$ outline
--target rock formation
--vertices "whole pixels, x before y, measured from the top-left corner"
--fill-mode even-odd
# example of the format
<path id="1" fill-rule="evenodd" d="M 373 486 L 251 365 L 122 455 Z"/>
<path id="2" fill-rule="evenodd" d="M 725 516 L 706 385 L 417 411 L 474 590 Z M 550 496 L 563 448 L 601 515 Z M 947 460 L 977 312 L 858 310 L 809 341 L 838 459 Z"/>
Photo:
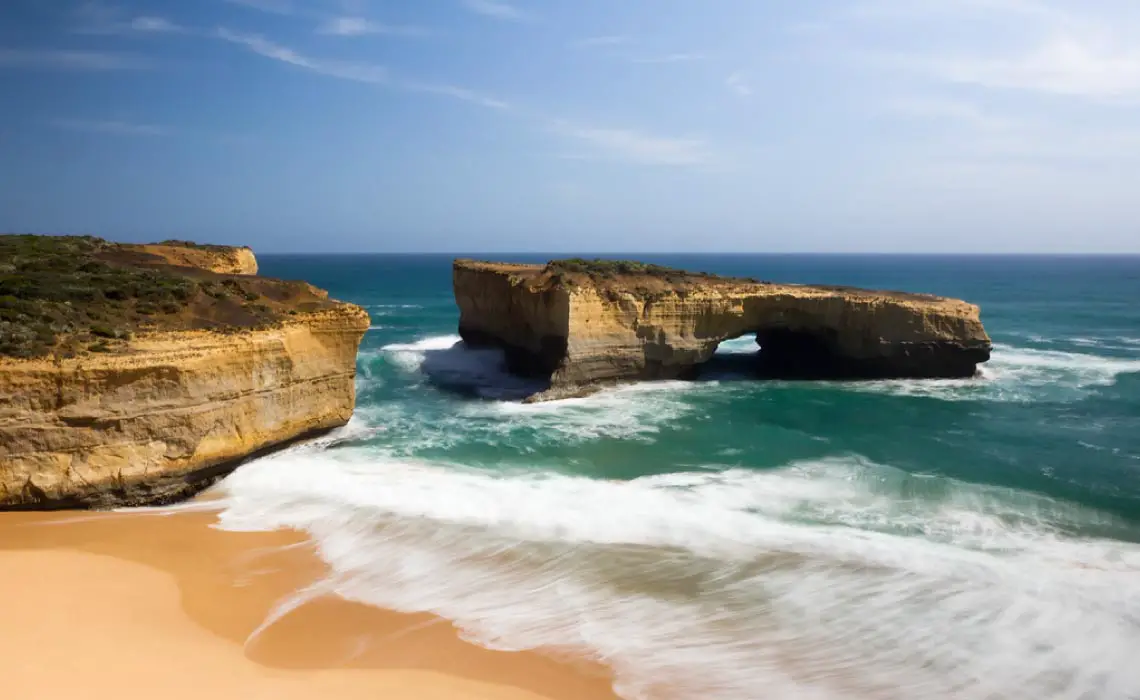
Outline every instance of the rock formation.
<path id="1" fill-rule="evenodd" d="M 468 344 L 502 346 L 512 373 L 550 378 L 551 390 L 534 398 L 541 399 L 571 395 L 603 383 L 627 380 L 691 378 L 724 341 L 755 333 L 759 347 L 754 368 L 759 376 L 804 379 L 949 378 L 974 376 L 977 364 L 989 360 L 991 342 L 979 319 L 979 308 L 962 301 L 926 295 L 835 287 L 776 284 L 690 273 L 634 263 L 595 261 L 557 261 L 544 266 L 456 260 L 453 271 L 454 292 L 460 311 L 460 334 Z"/>
<path id="2" fill-rule="evenodd" d="M 55 320 L 56 337 L 43 337 L 44 345 L 10 344 L 8 357 L 0 351 L 0 509 L 131 505 L 167 502 L 191 495 L 250 456 L 346 424 L 354 411 L 356 350 L 369 324 L 367 312 L 353 305 L 329 300 L 324 292 L 306 284 L 219 274 L 185 267 L 159 266 L 147 256 L 144 268 L 132 267 L 134 253 L 157 254 L 151 247 L 118 246 L 98 241 L 81 249 L 94 273 L 90 279 L 76 275 L 73 285 L 84 291 L 92 284 L 125 286 L 129 279 L 138 298 L 105 297 L 89 313 L 101 313 L 97 323 L 76 310 L 82 305 L 68 299 L 65 314 L 43 299 L 6 296 L 4 287 L 37 280 L 30 262 L 11 279 L 0 275 L 0 318 L 9 330 L 19 331 L 29 308 Z M 243 260 L 245 248 L 198 256 L 205 261 Z M 169 288 L 185 298 L 176 306 L 148 300 Z M 244 269 L 257 268 L 250 252 Z"/>
<path id="3" fill-rule="evenodd" d="M 122 247 L 159 257 L 169 265 L 197 268 L 221 274 L 256 275 L 258 271 L 258 264 L 252 249 L 245 247 L 235 247 L 211 245 L 200 245 L 182 241 L 167 241 L 157 244 L 126 245 Z"/>

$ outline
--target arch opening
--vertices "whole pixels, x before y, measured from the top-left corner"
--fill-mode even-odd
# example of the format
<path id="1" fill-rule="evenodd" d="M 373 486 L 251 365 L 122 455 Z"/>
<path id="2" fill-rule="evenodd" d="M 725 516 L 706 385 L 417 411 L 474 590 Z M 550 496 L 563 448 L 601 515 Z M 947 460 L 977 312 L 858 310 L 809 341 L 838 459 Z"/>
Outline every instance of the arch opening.
<path id="1" fill-rule="evenodd" d="M 827 329 L 796 329 L 784 327 L 761 328 L 720 342 L 710 360 L 701 367 L 701 375 L 714 378 L 732 378 L 803 380 L 841 379 L 861 377 L 868 370 L 837 352 L 834 334 Z"/>

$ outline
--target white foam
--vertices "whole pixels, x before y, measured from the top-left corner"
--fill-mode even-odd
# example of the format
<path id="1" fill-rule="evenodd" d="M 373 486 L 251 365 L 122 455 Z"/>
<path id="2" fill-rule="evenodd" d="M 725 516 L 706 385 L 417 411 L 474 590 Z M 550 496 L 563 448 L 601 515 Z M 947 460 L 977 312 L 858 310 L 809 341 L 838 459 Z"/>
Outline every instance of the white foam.
<path id="1" fill-rule="evenodd" d="M 225 507 L 219 525 L 236 531 L 292 527 L 310 532 L 335 574 L 323 584 L 345 597 L 398 610 L 432 612 L 457 622 L 470 638 L 493 649 L 557 648 L 603 659 L 617 670 L 620 691 L 628 698 L 748 698 L 761 688 L 767 697 L 826 698 L 1125 698 L 1140 691 L 1140 669 L 1132 658 L 1140 640 L 1140 546 L 1124 541 L 1086 539 L 1065 534 L 1078 527 L 1127 528 L 1108 516 L 1038 496 L 918 476 L 852 458 L 789 465 L 785 470 L 673 474 L 617 483 L 548 473 L 505 474 L 432 463 L 394 460 L 358 449 L 313 455 L 284 454 L 243 467 L 224 481 Z"/>
<path id="2" fill-rule="evenodd" d="M 418 372 L 427 358 L 429 352 L 447 350 L 462 342 L 458 335 L 446 335 L 444 336 L 433 336 L 409 343 L 398 343 L 386 345 L 381 349 L 390 356 L 395 364 L 408 372 Z"/>
<path id="3" fill-rule="evenodd" d="M 894 380 L 874 382 L 854 382 L 846 385 L 855 390 L 911 396 L 926 396 L 951 401 L 974 400 L 979 399 L 1022 402 L 1053 399 L 1066 400 L 1083 396 L 1098 387 L 1113 385 L 1121 375 L 1140 373 L 1140 358 L 1123 358 L 1081 353 L 1034 349 L 995 343 L 991 360 L 980 366 L 980 376 L 974 379 L 954 380 Z"/>
<path id="4" fill-rule="evenodd" d="M 717 354 L 758 354 L 760 348 L 757 344 L 755 334 L 750 334 L 738 338 L 724 341 L 719 344 L 716 351 Z"/>

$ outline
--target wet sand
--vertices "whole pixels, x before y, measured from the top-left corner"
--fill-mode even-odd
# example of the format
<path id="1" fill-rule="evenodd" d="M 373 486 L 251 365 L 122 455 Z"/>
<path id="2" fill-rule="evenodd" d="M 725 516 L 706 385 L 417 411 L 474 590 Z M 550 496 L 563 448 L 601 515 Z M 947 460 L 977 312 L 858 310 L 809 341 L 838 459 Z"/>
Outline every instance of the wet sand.
<path id="1" fill-rule="evenodd" d="M 315 599 L 290 612 L 250 639 L 279 601 L 323 576 L 324 568 L 304 536 L 296 533 L 231 533 L 210 528 L 213 514 L 0 513 L 0 669 L 5 697 L 116 698 L 270 698 L 285 700 L 308 698 L 547 700 L 615 700 L 609 675 L 599 666 L 557 661 L 540 654 L 489 651 L 463 641 L 450 623 L 428 615 L 405 615 L 331 597 Z"/>

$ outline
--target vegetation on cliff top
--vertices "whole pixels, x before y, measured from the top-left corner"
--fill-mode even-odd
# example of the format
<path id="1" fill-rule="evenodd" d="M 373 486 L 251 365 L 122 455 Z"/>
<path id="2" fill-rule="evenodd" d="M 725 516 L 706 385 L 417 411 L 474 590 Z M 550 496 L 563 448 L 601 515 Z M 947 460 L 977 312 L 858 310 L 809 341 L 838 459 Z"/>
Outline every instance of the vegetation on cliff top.
<path id="1" fill-rule="evenodd" d="M 198 243 L 191 241 L 179 239 L 167 239 L 154 244 L 155 245 L 177 247 L 216 252 L 229 252 L 232 248 L 228 246 Z"/>
<path id="2" fill-rule="evenodd" d="M 316 310 L 330 303 L 306 283 L 211 273 L 207 271 L 167 265 L 159 258 L 131 247 L 88 236 L 0 235 L 0 356 L 31 358 L 53 355 L 72 356 L 79 353 L 116 351 L 135 332 L 148 330 L 235 329 L 260 327 L 273 324 L 292 312 Z"/>
<path id="3" fill-rule="evenodd" d="M 683 270 L 637 261 L 625 260 L 570 258 L 569 259 L 553 260 L 547 263 L 546 269 L 551 272 L 563 272 L 587 274 L 591 276 L 602 277 L 615 277 L 623 275 L 647 275 L 657 277 L 670 277 L 689 276 L 694 274 Z M 709 277 L 713 276 L 706 273 L 695 273 L 700 276 Z"/>

